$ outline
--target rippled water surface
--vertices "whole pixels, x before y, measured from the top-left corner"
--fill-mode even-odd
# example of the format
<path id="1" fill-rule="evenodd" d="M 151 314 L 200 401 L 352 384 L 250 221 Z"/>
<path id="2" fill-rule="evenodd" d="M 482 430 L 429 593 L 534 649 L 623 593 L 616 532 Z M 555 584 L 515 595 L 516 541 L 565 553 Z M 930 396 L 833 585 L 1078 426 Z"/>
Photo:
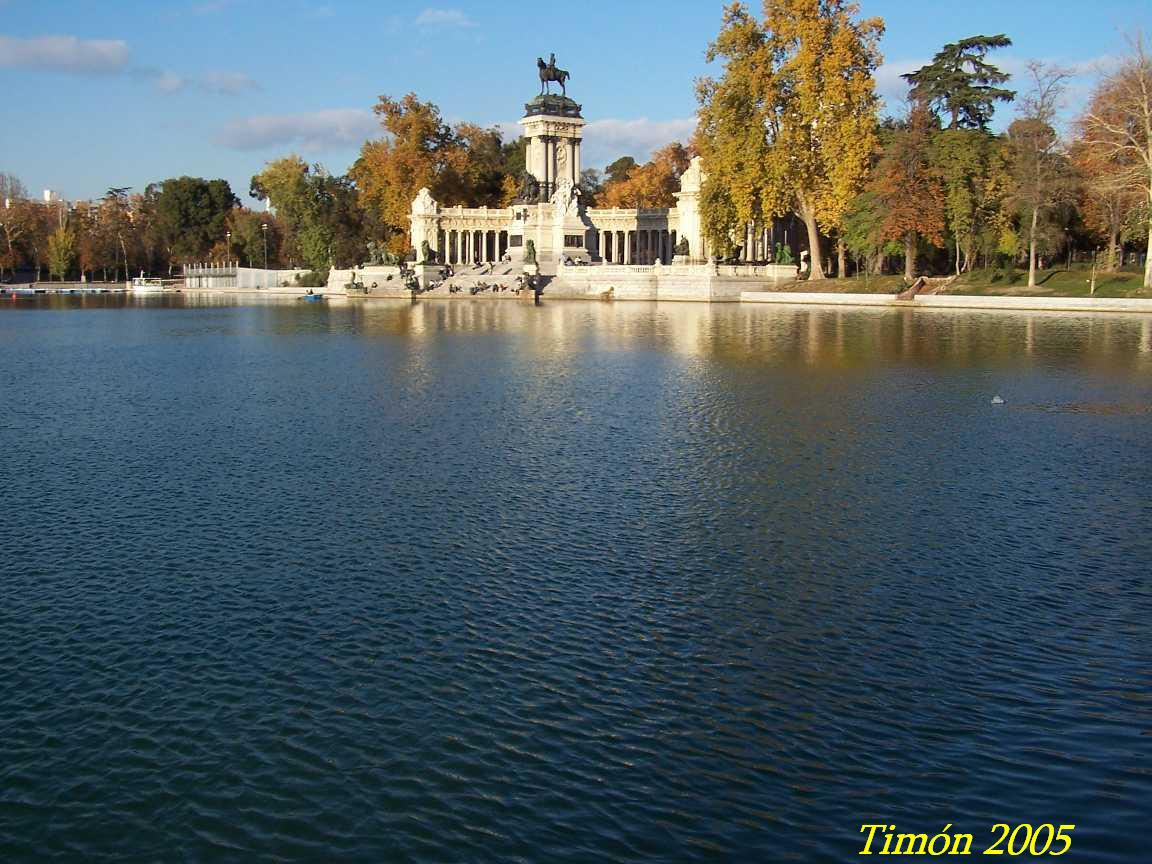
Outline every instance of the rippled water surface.
<path id="1" fill-rule="evenodd" d="M 4 301 L 0 323 L 0 861 L 858 861 L 863 822 L 934 834 L 949 823 L 987 845 L 994 822 L 1075 823 L 1070 862 L 1146 862 L 1152 765 L 1152 318 L 629 304 L 463 301 L 363 305 L 198 303 L 191 297 L 141 302 L 101 299 Z"/>

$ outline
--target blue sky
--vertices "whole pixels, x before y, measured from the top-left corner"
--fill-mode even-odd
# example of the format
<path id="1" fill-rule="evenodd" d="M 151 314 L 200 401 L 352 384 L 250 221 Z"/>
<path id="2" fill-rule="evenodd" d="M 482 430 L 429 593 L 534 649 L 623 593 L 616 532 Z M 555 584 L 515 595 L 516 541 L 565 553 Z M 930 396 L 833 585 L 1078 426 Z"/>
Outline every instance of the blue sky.
<path id="1" fill-rule="evenodd" d="M 568 93 L 585 106 L 587 166 L 598 167 L 625 153 L 644 159 L 653 147 L 690 135 L 695 104 L 693 81 L 709 71 L 703 52 L 719 26 L 722 3 L 711 0 L 521 3 L 442 0 L 0 0 L 0 170 L 15 173 L 34 194 L 49 187 L 72 199 L 100 196 L 109 186 L 135 186 L 183 174 L 226 178 L 246 202 L 249 178 L 268 160 L 293 151 L 342 173 L 376 127 L 370 110 L 379 94 L 398 96 L 410 91 L 439 105 L 447 119 L 513 125 L 538 87 L 534 58 L 553 52 L 572 75 Z M 995 59 L 1003 68 L 1021 73 L 1029 59 L 1060 62 L 1081 72 L 1070 93 L 1071 110 L 1090 88 L 1093 66 L 1124 51 L 1124 33 L 1152 22 L 1149 0 L 1098 0 L 1090 4 L 1043 0 L 965 0 L 949 3 L 861 0 L 862 12 L 886 21 L 880 89 L 892 99 L 900 93 L 898 74 L 921 66 L 943 43 L 977 33 L 1007 33 L 1016 44 Z"/>

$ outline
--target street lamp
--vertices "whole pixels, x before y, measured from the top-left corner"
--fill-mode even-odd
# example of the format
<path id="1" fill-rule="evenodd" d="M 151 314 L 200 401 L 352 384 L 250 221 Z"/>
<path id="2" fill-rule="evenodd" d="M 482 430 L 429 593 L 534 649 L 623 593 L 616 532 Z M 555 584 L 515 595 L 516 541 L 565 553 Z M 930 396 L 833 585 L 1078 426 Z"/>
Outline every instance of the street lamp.
<path id="1" fill-rule="evenodd" d="M 230 260 L 231 252 L 230 242 L 232 234 L 232 231 L 226 231 L 226 237 L 227 251 L 225 264 L 227 265 Z"/>
<path id="2" fill-rule="evenodd" d="M 264 252 L 264 270 L 263 279 L 266 289 L 268 286 L 268 265 L 267 242 L 268 223 L 262 223 L 261 227 L 262 231 Z"/>

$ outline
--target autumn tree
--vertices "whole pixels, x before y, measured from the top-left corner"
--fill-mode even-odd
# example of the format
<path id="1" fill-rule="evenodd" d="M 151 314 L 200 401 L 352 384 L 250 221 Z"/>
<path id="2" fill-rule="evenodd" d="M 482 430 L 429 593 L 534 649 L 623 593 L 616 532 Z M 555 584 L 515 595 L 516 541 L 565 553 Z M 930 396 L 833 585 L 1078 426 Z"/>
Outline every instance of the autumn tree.
<path id="1" fill-rule="evenodd" d="M 61 203 L 46 204 L 30 200 L 17 201 L 14 220 L 18 226 L 17 230 L 20 234 L 26 262 L 31 264 L 35 272 L 37 282 L 41 277 L 41 272 L 47 261 L 49 238 L 56 229 L 63 227 L 66 211 Z"/>
<path id="2" fill-rule="evenodd" d="M 679 178 L 689 166 L 691 157 L 687 148 L 678 142 L 673 142 L 653 153 L 652 159 L 643 165 L 634 165 L 621 179 L 607 182 L 598 197 L 600 205 L 606 207 L 639 208 L 676 207 L 675 192 L 679 191 Z"/>
<path id="3" fill-rule="evenodd" d="M 1094 163 L 1102 168 L 1101 173 L 1115 189 L 1135 194 L 1128 207 L 1130 212 L 1139 212 L 1144 225 L 1145 252 L 1144 289 L 1152 289 L 1152 57 L 1147 53 L 1142 34 L 1131 39 L 1131 53 L 1123 59 L 1117 68 L 1100 82 L 1079 125 L 1084 145 L 1091 152 Z"/>
<path id="4" fill-rule="evenodd" d="M 134 227 L 130 204 L 129 187 L 110 188 L 100 203 L 97 213 L 97 221 L 100 230 L 111 253 L 114 281 L 119 278 L 119 263 L 123 262 L 125 278 L 130 277 L 129 266 L 129 247 L 134 244 Z"/>
<path id="5" fill-rule="evenodd" d="M 880 231 L 881 239 L 902 242 L 904 249 L 905 268 L 903 277 L 910 282 L 916 278 L 916 263 L 920 238 L 937 245 L 942 245 L 945 223 L 942 188 L 931 160 L 932 140 L 937 121 L 923 104 L 914 104 L 907 123 L 889 132 L 872 184 L 872 189 L 881 203 L 884 216 Z"/>
<path id="6" fill-rule="evenodd" d="M 135 227 L 138 250 L 143 265 L 149 273 L 155 273 L 166 266 L 170 276 L 172 271 L 172 259 L 165 254 L 164 241 L 159 230 L 157 203 L 159 195 L 159 191 L 155 184 L 148 184 L 142 193 L 132 194 L 130 204 L 133 223 Z"/>
<path id="7" fill-rule="evenodd" d="M 872 76 L 881 61 L 877 45 L 884 28 L 880 18 L 858 20 L 858 6 L 844 0 L 766 0 L 763 23 L 756 21 L 739 1 L 725 9 L 722 30 L 707 52 L 708 61 L 723 60 L 724 72 L 718 79 L 705 79 L 697 86 L 700 105 L 697 139 L 707 175 L 702 196 L 704 224 L 715 243 L 743 224 L 794 211 L 807 227 L 812 279 L 824 278 L 819 232 L 837 230 L 848 206 L 863 187 L 875 142 L 877 100 Z"/>
<path id="8" fill-rule="evenodd" d="M 1079 181 L 1077 188 L 1077 208 L 1086 228 L 1104 241 L 1105 253 L 1102 266 L 1107 271 L 1114 271 L 1119 267 L 1122 238 L 1127 218 L 1141 203 L 1141 193 L 1131 185 L 1130 166 L 1124 166 L 1100 148 L 1088 144 L 1081 138 L 1070 143 L 1069 156 Z"/>
<path id="9" fill-rule="evenodd" d="M 427 187 L 438 200 L 459 197 L 460 175 L 466 171 L 466 158 L 458 137 L 442 119 L 439 109 L 431 102 L 421 102 L 413 92 L 398 100 L 381 95 L 374 109 L 387 136 L 366 142 L 350 173 L 358 188 L 364 205 L 374 212 L 390 250 L 397 253 L 407 252 L 409 246 L 411 204 L 420 188 Z"/>
<path id="10" fill-rule="evenodd" d="M 1021 233 L 1027 238 L 1029 265 L 1028 288 L 1036 287 L 1037 255 L 1041 234 L 1044 227 L 1042 220 L 1070 193 L 1068 164 L 1060 148 L 1060 141 L 1055 128 L 1056 118 L 1067 75 L 1063 70 L 1034 62 L 1028 66 L 1033 86 L 1021 102 L 1017 118 L 1009 127 L 1008 134 L 1013 160 L 1013 198 L 1021 214 Z"/>
<path id="11" fill-rule="evenodd" d="M 3 278 L 5 268 L 14 271 L 19 264 L 20 258 L 17 243 L 23 235 L 24 229 L 23 223 L 19 216 L 19 201 L 10 200 L 0 201 L 0 231 L 4 238 L 4 245 L 0 250 L 0 279 Z"/>
<path id="12" fill-rule="evenodd" d="M 997 102 L 1009 102 L 1015 98 L 1015 92 L 998 86 L 1007 82 L 1011 77 L 994 66 L 985 62 L 985 57 L 992 50 L 1011 46 L 1012 42 L 1006 35 L 992 36 L 977 35 L 946 45 L 934 57 L 931 63 L 914 72 L 901 76 L 911 85 L 910 96 L 913 101 L 922 102 L 939 115 L 949 117 L 948 129 L 987 129 Z"/>

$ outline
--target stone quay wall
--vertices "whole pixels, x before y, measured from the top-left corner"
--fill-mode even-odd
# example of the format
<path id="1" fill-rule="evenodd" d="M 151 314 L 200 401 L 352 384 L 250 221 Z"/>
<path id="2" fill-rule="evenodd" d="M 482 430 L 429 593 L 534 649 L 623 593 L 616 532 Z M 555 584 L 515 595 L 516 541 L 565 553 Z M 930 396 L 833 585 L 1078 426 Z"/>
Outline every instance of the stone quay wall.
<path id="1" fill-rule="evenodd" d="M 921 309 L 972 309 L 995 310 L 1123 313 L 1129 312 L 1152 313 L 1152 300 L 1133 298 L 988 296 L 972 295 L 934 295 L 918 296 L 910 300 L 900 300 L 890 294 L 867 294 L 800 292 L 781 292 L 753 290 L 741 293 L 742 302 L 794 305 L 820 305 L 886 307 Z"/>
<path id="2" fill-rule="evenodd" d="M 545 288 L 544 297 L 598 299 L 695 301 L 700 302 L 739 302 L 744 292 L 775 287 L 795 279 L 795 267 L 784 265 L 731 265 L 675 263 L 668 265 L 658 264 L 641 266 L 619 265 L 561 266 L 557 275 Z"/>

